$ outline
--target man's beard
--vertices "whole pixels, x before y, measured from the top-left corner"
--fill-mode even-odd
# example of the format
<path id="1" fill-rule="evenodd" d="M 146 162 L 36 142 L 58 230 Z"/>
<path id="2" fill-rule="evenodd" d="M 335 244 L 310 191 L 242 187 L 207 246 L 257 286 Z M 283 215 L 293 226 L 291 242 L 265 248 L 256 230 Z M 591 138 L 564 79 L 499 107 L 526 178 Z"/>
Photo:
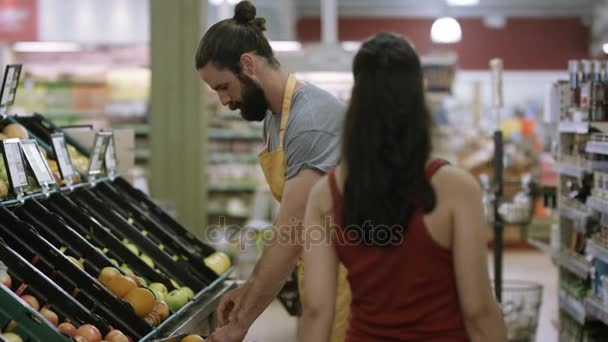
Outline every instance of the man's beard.
<path id="1" fill-rule="evenodd" d="M 269 107 L 269 106 L 264 93 L 260 85 L 256 81 L 245 75 L 240 75 L 239 77 L 242 87 L 241 96 L 241 100 L 231 105 L 232 109 L 240 109 L 241 115 L 246 121 L 262 121 L 266 117 L 266 113 Z"/>

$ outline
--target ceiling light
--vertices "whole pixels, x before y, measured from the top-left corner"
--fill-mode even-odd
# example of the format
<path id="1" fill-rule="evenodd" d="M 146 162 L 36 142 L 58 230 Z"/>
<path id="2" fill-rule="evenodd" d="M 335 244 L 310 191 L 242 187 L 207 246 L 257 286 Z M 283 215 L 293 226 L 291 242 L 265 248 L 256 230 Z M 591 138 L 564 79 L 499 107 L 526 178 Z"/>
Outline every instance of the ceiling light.
<path id="1" fill-rule="evenodd" d="M 606 44 L 603 44 L 603 52 L 606 54 L 608 54 L 608 43 L 604 43 Z"/>
<path id="2" fill-rule="evenodd" d="M 460 25 L 454 18 L 448 17 L 443 17 L 438 19 L 432 24 L 431 33 L 431 40 L 435 43 L 456 43 L 460 41 L 462 37 L 462 33 Z"/>
<path id="3" fill-rule="evenodd" d="M 81 50 L 81 48 L 78 44 L 74 43 L 66 42 L 18 42 L 13 45 L 14 51 L 19 52 L 76 52 Z"/>
<path id="4" fill-rule="evenodd" d="M 446 0 L 447 4 L 450 6 L 472 6 L 477 5 L 479 4 L 479 0 Z"/>
<path id="5" fill-rule="evenodd" d="M 301 50 L 302 46 L 300 42 L 294 41 L 270 41 L 271 48 L 275 51 L 297 51 Z"/>

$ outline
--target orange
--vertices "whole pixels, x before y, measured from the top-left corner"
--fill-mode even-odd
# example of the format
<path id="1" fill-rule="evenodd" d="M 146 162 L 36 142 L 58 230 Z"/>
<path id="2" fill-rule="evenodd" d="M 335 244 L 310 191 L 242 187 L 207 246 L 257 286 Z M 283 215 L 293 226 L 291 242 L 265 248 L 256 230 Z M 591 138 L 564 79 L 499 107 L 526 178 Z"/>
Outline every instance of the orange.
<path id="1" fill-rule="evenodd" d="M 195 335 L 189 335 L 180 340 L 180 342 L 204 342 L 204 340 L 201 336 Z"/>
<path id="2" fill-rule="evenodd" d="M 145 288 L 133 288 L 123 299 L 128 302 L 133 308 L 139 317 L 144 317 L 153 311 L 153 309 L 156 303 L 156 299 L 152 291 Z"/>
<path id="3" fill-rule="evenodd" d="M 121 275 L 112 278 L 108 281 L 107 286 L 108 289 L 119 298 L 123 298 L 132 290 L 137 287 L 136 283 L 133 280 Z"/>

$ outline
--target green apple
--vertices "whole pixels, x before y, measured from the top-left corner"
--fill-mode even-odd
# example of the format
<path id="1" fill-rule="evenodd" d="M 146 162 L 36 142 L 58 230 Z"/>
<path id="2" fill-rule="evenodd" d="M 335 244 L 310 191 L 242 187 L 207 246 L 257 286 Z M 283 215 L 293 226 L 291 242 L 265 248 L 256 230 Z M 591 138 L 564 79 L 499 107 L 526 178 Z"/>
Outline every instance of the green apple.
<path id="1" fill-rule="evenodd" d="M 151 289 L 148 287 L 153 293 L 157 301 L 165 301 L 165 294 L 161 292 L 154 289 Z"/>
<path id="2" fill-rule="evenodd" d="M 133 254 L 134 252 L 134 254 L 139 256 L 139 251 L 138 249 L 135 245 L 131 244 L 127 244 L 125 245 Z"/>
<path id="3" fill-rule="evenodd" d="M 150 290 L 159 292 L 160 293 L 164 296 L 164 295 L 168 294 L 168 290 L 166 286 L 164 284 L 160 283 L 150 283 L 148 287 Z"/>
<path id="4" fill-rule="evenodd" d="M 173 279 L 170 279 L 170 281 L 174 288 L 178 289 L 182 288 L 181 287 L 178 282 Z"/>
<path id="5" fill-rule="evenodd" d="M 109 259 L 111 263 L 115 265 L 117 267 L 119 267 L 119 262 L 115 259 Z"/>
<path id="6" fill-rule="evenodd" d="M 140 257 L 149 267 L 154 268 L 155 265 L 154 264 L 153 260 L 148 255 L 144 254 L 143 253 Z"/>
<path id="7" fill-rule="evenodd" d="M 228 256 L 219 252 L 217 252 L 210 255 L 204 259 L 204 264 L 209 268 L 215 272 L 216 274 L 221 275 L 227 271 L 230 268 L 231 264 L 230 260 Z"/>
<path id="8" fill-rule="evenodd" d="M 188 299 L 192 299 L 194 296 L 194 292 L 188 287 L 181 287 L 180 290 L 181 291 L 187 294 Z"/>
<path id="9" fill-rule="evenodd" d="M 130 268 L 128 265 L 124 264 L 120 267 L 126 275 L 134 275 L 134 273 Z"/>
<path id="10" fill-rule="evenodd" d="M 179 256 L 176 254 L 171 257 L 175 262 L 179 261 Z"/>
<path id="11" fill-rule="evenodd" d="M 175 312 L 182 308 L 188 301 L 188 299 L 187 294 L 182 291 L 178 290 L 174 290 L 169 293 L 165 297 L 165 301 L 173 312 Z"/>

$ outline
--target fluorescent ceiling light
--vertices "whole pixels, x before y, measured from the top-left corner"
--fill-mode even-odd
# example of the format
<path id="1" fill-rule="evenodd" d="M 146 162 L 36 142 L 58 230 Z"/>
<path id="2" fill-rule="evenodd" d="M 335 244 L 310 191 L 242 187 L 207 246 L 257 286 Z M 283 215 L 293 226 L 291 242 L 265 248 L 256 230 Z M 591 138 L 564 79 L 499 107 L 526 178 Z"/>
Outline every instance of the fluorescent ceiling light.
<path id="1" fill-rule="evenodd" d="M 460 41 L 462 37 L 462 33 L 460 25 L 454 18 L 448 17 L 443 17 L 438 19 L 432 24 L 431 33 L 431 40 L 436 43 L 456 43 Z"/>
<path id="2" fill-rule="evenodd" d="M 297 51 L 301 50 L 302 46 L 300 42 L 294 41 L 271 41 L 270 44 L 273 50 L 276 51 Z"/>
<path id="3" fill-rule="evenodd" d="M 604 43 L 606 44 L 603 44 L 603 52 L 606 54 L 608 54 L 608 43 Z"/>
<path id="4" fill-rule="evenodd" d="M 18 42 L 13 45 L 13 49 L 18 52 L 73 52 L 80 51 L 81 47 L 76 43 L 62 42 Z"/>
<path id="5" fill-rule="evenodd" d="M 343 50 L 351 52 L 358 51 L 361 46 L 362 43 L 358 41 L 345 41 L 341 43 Z"/>
<path id="6" fill-rule="evenodd" d="M 446 0 L 447 4 L 450 6 L 472 6 L 477 5 L 479 4 L 479 0 Z"/>

